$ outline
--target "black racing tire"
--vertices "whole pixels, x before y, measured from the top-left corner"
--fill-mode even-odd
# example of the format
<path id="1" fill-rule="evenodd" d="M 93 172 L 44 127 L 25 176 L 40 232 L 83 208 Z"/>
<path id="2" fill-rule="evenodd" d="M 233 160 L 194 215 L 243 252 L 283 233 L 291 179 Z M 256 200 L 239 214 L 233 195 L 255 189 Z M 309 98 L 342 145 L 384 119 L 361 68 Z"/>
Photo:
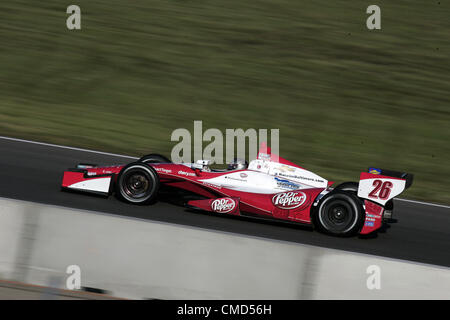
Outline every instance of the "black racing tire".
<path id="1" fill-rule="evenodd" d="M 329 193 L 321 199 L 313 213 L 313 223 L 319 230 L 325 233 L 337 236 L 351 236 L 356 234 L 363 226 L 365 216 L 363 210 L 362 204 L 359 198 L 351 192 L 338 190 Z"/>
<path id="2" fill-rule="evenodd" d="M 159 177 L 156 171 L 151 166 L 141 162 L 133 162 L 122 168 L 118 175 L 115 187 L 116 195 L 121 199 L 127 202 L 135 204 L 147 204 L 153 202 L 157 196 L 160 185 Z"/>
<path id="3" fill-rule="evenodd" d="M 335 187 L 334 190 L 338 190 L 351 192 L 356 194 L 358 193 L 359 183 L 357 182 L 344 182 Z"/>
<path id="4" fill-rule="evenodd" d="M 138 160 L 138 162 L 151 163 L 172 163 L 171 160 L 164 156 L 159 154 L 147 154 L 149 155 L 145 155 Z"/>

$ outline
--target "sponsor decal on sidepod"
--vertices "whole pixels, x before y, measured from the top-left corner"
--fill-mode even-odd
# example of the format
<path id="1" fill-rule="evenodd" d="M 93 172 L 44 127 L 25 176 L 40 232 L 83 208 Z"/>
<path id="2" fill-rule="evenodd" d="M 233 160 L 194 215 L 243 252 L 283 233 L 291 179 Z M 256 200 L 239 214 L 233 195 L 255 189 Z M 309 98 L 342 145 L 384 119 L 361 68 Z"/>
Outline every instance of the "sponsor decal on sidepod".
<path id="1" fill-rule="evenodd" d="M 233 211 L 236 205 L 235 201 L 233 199 L 229 198 L 220 198 L 222 199 L 217 199 L 211 202 L 211 208 L 214 212 L 223 213 L 227 213 Z"/>
<path id="2" fill-rule="evenodd" d="M 281 188 L 292 189 L 300 189 L 300 186 L 290 181 L 285 179 L 281 179 L 277 177 L 275 177 L 275 179 L 277 182 L 277 186 Z"/>
<path id="3" fill-rule="evenodd" d="M 194 173 L 182 171 L 181 170 L 179 171 L 178 172 L 179 175 L 190 176 L 195 176 L 195 175 Z"/>
<path id="4" fill-rule="evenodd" d="M 158 172 L 162 172 L 167 174 L 172 173 L 172 170 L 158 167 L 154 167 L 154 169 Z"/>
<path id="5" fill-rule="evenodd" d="M 307 198 L 306 194 L 300 191 L 295 191 L 297 192 L 289 192 L 279 193 L 275 195 L 272 199 L 272 203 L 278 208 L 287 210 L 292 209 L 299 207 L 303 204 L 304 204 Z"/>

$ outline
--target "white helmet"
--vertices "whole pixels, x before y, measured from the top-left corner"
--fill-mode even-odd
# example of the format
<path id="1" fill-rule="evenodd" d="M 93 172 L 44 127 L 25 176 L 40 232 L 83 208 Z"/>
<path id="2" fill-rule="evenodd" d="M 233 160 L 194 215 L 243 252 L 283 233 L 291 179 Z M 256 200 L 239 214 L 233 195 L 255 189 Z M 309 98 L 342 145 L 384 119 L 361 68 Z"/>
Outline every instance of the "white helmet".
<path id="1" fill-rule="evenodd" d="M 248 162 L 243 159 L 237 159 L 235 158 L 228 166 L 228 170 L 242 170 L 247 169 L 248 165 Z"/>

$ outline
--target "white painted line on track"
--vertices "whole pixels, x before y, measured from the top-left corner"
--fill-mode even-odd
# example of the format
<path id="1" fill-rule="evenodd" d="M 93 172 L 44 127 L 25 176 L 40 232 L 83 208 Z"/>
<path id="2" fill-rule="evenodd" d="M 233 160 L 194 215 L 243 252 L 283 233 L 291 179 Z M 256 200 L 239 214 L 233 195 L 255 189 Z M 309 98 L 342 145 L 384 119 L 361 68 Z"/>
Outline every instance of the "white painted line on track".
<path id="1" fill-rule="evenodd" d="M 85 152 L 93 153 L 112 156 L 133 159 L 139 159 L 135 157 L 124 155 L 99 151 L 87 149 L 73 147 L 46 143 L 34 141 L 15 138 L 0 136 L 0 139 L 8 140 L 13 141 L 40 145 L 71 150 Z M 419 201 L 399 198 L 395 198 L 395 200 L 403 201 L 408 202 L 424 205 L 431 206 L 446 208 L 450 208 L 450 206 L 438 204 Z"/>
<path id="2" fill-rule="evenodd" d="M 395 200 L 403 201 L 406 202 L 410 202 L 412 203 L 424 205 L 431 206 L 446 208 L 450 208 L 450 206 L 438 204 L 425 202 L 413 200 L 399 198 L 395 198 Z"/>
<path id="3" fill-rule="evenodd" d="M 136 157 L 112 153 L 98 151 L 87 149 L 72 147 L 60 145 L 46 143 L 40 142 L 21 139 L 2 136 L 0 136 L 0 139 L 8 140 L 18 142 L 34 144 L 51 147 L 59 148 L 77 151 L 93 153 L 112 156 L 125 158 L 134 159 L 139 159 Z"/>

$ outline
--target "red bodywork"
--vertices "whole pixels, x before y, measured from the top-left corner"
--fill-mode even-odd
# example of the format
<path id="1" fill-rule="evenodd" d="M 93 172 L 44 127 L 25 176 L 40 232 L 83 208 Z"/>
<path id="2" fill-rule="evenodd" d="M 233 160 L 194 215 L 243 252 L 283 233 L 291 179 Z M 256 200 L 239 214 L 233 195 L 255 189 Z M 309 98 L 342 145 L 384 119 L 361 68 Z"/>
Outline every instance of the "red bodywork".
<path id="1" fill-rule="evenodd" d="M 270 194 L 260 194 L 234 190 L 223 187 L 213 185 L 207 182 L 199 181 L 227 174 L 229 172 L 206 172 L 196 169 L 192 169 L 184 165 L 167 163 L 168 164 L 150 164 L 158 173 L 161 184 L 189 191 L 209 199 L 189 201 L 186 205 L 209 211 L 222 213 L 220 210 L 216 210 L 210 205 L 211 199 L 226 198 L 232 198 L 237 199 L 236 210 L 230 213 L 239 216 L 241 212 L 245 212 L 273 218 L 307 223 L 311 223 L 310 212 L 311 206 L 316 198 L 325 189 L 321 188 L 313 188 L 281 192 Z M 106 176 L 113 176 L 112 182 L 124 166 L 114 166 L 108 167 L 88 168 L 83 171 L 66 171 L 63 178 L 62 187 L 67 188 L 76 183 L 88 180 L 102 179 Z M 285 198 L 288 202 L 291 198 L 295 201 L 303 201 L 299 206 L 294 205 L 289 207 L 279 201 L 275 203 L 278 198 Z M 301 199 L 297 200 L 299 195 Z"/>

